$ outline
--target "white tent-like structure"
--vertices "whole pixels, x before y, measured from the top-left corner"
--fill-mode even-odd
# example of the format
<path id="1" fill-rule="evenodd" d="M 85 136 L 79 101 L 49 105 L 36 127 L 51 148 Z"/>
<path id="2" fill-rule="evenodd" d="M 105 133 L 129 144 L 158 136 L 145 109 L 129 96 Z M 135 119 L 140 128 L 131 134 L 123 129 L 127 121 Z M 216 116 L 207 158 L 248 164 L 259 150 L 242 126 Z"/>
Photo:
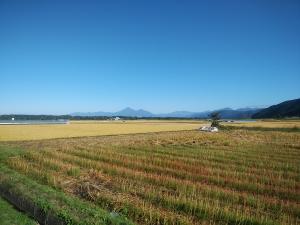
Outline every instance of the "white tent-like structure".
<path id="1" fill-rule="evenodd" d="M 200 127 L 200 131 L 211 132 L 218 132 L 219 131 L 217 127 L 211 127 L 205 126 L 201 128 Z"/>

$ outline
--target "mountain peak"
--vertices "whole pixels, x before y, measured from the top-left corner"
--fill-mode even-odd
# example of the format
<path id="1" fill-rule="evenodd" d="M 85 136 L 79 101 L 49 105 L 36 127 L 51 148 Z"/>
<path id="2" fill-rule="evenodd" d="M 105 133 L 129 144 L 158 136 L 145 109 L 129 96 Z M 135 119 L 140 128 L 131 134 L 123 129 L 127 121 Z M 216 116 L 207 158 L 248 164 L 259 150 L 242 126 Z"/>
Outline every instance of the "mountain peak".
<path id="1" fill-rule="evenodd" d="M 126 107 L 123 109 L 119 111 L 126 111 L 124 110 L 128 111 L 126 110 L 131 111 L 136 111 L 132 108 L 130 107 Z"/>
<path id="2" fill-rule="evenodd" d="M 228 107 L 224 108 L 222 108 L 218 110 L 215 111 L 223 111 L 234 110 L 232 108 Z"/>
<path id="3" fill-rule="evenodd" d="M 129 107 L 127 107 L 113 114 L 117 116 L 132 117 L 151 117 L 155 116 L 151 113 L 142 109 L 136 110 Z"/>
<path id="4" fill-rule="evenodd" d="M 135 110 L 129 107 L 127 107 L 123 109 L 117 112 L 135 112 Z"/>

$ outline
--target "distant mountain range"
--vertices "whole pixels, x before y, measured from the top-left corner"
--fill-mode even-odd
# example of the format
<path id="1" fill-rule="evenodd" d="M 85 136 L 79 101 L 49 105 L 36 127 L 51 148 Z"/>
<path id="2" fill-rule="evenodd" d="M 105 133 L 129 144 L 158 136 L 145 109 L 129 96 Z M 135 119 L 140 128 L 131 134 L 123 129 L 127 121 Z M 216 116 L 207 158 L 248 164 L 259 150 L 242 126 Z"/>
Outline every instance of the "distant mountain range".
<path id="1" fill-rule="evenodd" d="M 127 117 L 155 117 L 155 115 L 150 112 L 140 109 L 139 110 L 135 110 L 129 107 L 128 107 L 116 112 L 105 112 L 101 111 L 95 112 L 88 112 L 86 113 L 82 112 L 78 112 L 72 113 L 69 115 L 76 116 L 101 116 L 112 117 L 116 116 Z"/>
<path id="2" fill-rule="evenodd" d="M 289 100 L 290 101 L 285 101 L 279 104 L 271 106 L 260 111 L 254 114 L 253 114 L 252 118 L 256 119 L 263 118 L 276 118 L 295 117 L 300 117 L 300 97 L 299 99 Z"/>
<path id="3" fill-rule="evenodd" d="M 148 111 L 142 109 L 136 110 L 128 107 L 120 111 L 114 112 L 101 112 L 103 111 L 95 112 L 89 112 L 85 113 L 81 112 L 76 112 L 69 115 L 76 116 L 101 116 L 114 117 L 118 116 L 123 117 L 139 117 L 137 118 L 146 117 L 150 117 L 173 118 L 200 118 L 205 119 L 209 118 L 211 113 L 215 112 L 219 112 L 222 119 L 247 119 L 253 117 L 251 116 L 261 110 L 261 108 L 246 108 L 236 109 L 226 108 L 217 110 L 200 112 L 178 111 L 162 114 L 154 114 Z"/>
<path id="4" fill-rule="evenodd" d="M 39 115 L 17 114 L 8 114 L 0 115 L 0 120 L 11 120 L 12 117 L 18 120 L 46 120 L 69 119 L 107 119 L 107 117 L 117 117 L 148 118 L 194 118 L 205 119 L 210 118 L 211 113 L 218 112 L 220 115 L 221 119 L 247 119 L 254 118 L 252 119 L 272 118 L 300 117 L 300 98 L 292 100 L 286 101 L 276 105 L 271 106 L 267 108 L 252 108 L 252 107 L 236 109 L 226 108 L 215 110 L 199 112 L 177 111 L 169 113 L 159 114 L 155 114 L 148 111 L 142 109 L 136 110 L 128 107 L 122 110 L 115 112 L 105 112 L 101 111 L 95 112 L 77 112 L 66 115 Z"/>

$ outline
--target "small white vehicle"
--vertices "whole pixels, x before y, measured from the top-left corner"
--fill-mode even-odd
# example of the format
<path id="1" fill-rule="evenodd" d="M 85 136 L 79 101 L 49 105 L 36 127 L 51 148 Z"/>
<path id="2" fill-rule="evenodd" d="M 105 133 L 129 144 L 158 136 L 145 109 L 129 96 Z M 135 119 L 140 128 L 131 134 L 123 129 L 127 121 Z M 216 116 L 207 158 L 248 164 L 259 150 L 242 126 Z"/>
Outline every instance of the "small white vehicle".
<path id="1" fill-rule="evenodd" d="M 200 127 L 200 131 L 211 132 L 218 132 L 218 128 L 216 127 L 211 127 L 205 126 L 201 128 Z"/>

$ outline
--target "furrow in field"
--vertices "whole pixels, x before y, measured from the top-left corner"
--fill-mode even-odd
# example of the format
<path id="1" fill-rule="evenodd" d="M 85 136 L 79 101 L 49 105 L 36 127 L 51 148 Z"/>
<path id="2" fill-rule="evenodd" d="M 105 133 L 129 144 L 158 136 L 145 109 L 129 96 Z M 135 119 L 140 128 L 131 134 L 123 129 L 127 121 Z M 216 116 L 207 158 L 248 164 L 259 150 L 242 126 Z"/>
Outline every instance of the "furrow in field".
<path id="1" fill-rule="evenodd" d="M 259 176 L 251 172 L 253 171 L 243 172 L 229 170 L 225 170 L 223 166 L 223 168 L 211 167 L 209 163 L 202 167 L 200 163 L 197 165 L 192 165 L 188 162 L 182 160 L 178 160 L 162 158 L 150 157 L 146 155 L 137 156 L 133 154 L 127 154 L 125 155 L 118 151 L 106 151 L 94 150 L 84 151 L 72 150 L 68 150 L 67 153 L 79 154 L 83 154 L 87 157 L 92 159 L 96 159 L 101 158 L 107 161 L 112 159 L 121 161 L 125 164 L 126 163 L 136 163 L 154 166 L 158 166 L 161 171 L 162 167 L 170 170 L 177 171 L 178 175 L 180 170 L 181 175 L 185 175 L 189 177 L 204 175 L 212 177 L 217 177 L 226 179 L 229 177 L 233 177 L 238 180 L 245 182 L 253 182 L 265 185 L 275 185 L 278 187 L 283 187 L 291 189 L 299 189 L 299 185 L 295 181 L 291 179 L 284 179 L 280 173 L 279 177 L 272 173 L 265 174 Z"/>
<path id="2" fill-rule="evenodd" d="M 174 192 L 168 192 L 168 189 L 145 183 L 133 180 L 130 180 L 114 176 L 109 177 L 110 182 L 107 186 L 111 189 L 113 188 L 117 191 L 129 193 L 132 195 L 141 197 L 145 200 L 162 207 L 166 207 L 174 211 L 184 212 L 197 218 L 197 219 L 208 218 L 218 220 L 229 220 L 241 223 L 247 223 L 244 221 L 256 221 L 252 218 L 259 218 L 260 223 L 265 220 L 269 221 L 274 220 L 279 221 L 281 217 L 289 215 L 282 212 L 282 208 L 275 210 L 272 204 L 272 208 L 265 208 L 260 204 L 256 207 L 252 207 L 245 202 L 241 204 L 237 201 L 238 195 L 233 198 L 226 198 L 226 201 L 220 200 L 211 196 L 199 196 L 195 198 L 178 193 L 174 196 Z M 95 171 L 92 176 L 87 176 L 89 181 L 94 179 L 97 184 L 96 174 L 100 172 Z M 241 220 L 240 216 L 242 213 L 245 217 Z M 274 224 L 274 221 L 271 223 Z"/>
<path id="3" fill-rule="evenodd" d="M 227 194 L 233 192 L 232 198 L 236 198 L 235 195 L 238 194 L 239 196 L 238 198 L 241 204 L 245 204 L 245 202 L 249 201 L 249 205 L 253 204 L 253 198 L 245 199 L 245 195 L 231 190 L 219 189 L 218 187 L 208 186 L 204 184 L 196 184 L 192 182 L 179 180 L 173 177 L 162 176 L 153 174 L 149 174 L 139 171 L 135 171 L 131 169 L 96 161 L 70 155 L 66 155 L 65 153 L 55 153 L 59 155 L 57 157 L 71 163 L 72 162 L 80 166 L 91 169 L 97 169 L 102 171 L 113 176 L 121 176 L 127 179 L 138 180 L 146 183 L 153 184 L 164 187 L 177 192 L 185 193 L 190 196 L 195 196 L 199 193 L 203 192 L 207 192 L 210 197 L 217 197 L 225 199 L 230 196 Z M 283 202 L 281 200 L 277 200 L 273 198 L 257 195 L 257 197 L 264 199 L 264 202 L 270 202 L 270 205 L 278 205 L 278 207 L 282 208 Z M 289 201 L 287 207 L 283 207 L 287 209 L 287 211 L 293 210 L 296 214 L 299 213 L 297 209 L 293 204 L 298 204 Z M 213 190 L 217 191 L 214 194 Z M 197 197 L 201 197 L 201 193 L 200 195 Z"/>
<path id="4" fill-rule="evenodd" d="M 163 167 L 152 166 L 143 164 L 124 162 L 124 160 L 112 159 L 108 159 L 100 155 L 91 157 L 87 154 L 78 152 L 72 152 L 72 156 L 73 155 L 87 159 L 106 162 L 105 163 L 128 167 L 134 170 L 143 171 L 148 173 L 159 174 L 163 174 L 171 177 L 175 177 L 181 180 L 187 180 L 202 183 L 206 183 L 222 187 L 226 186 L 234 189 L 238 191 L 246 191 L 250 193 L 258 193 L 265 194 L 271 196 L 277 195 L 282 199 L 293 199 L 298 200 L 299 196 L 295 193 L 295 189 L 283 188 L 278 187 L 271 185 L 262 185 L 254 183 L 240 181 L 229 177 L 225 178 L 217 177 L 213 177 L 206 175 L 194 175 L 190 173 L 188 177 L 181 173 L 180 174 L 176 171 Z"/>
<path id="5" fill-rule="evenodd" d="M 202 158 L 216 155 L 217 156 L 221 155 L 223 159 L 231 159 L 238 160 L 247 158 L 252 162 L 258 159 L 257 155 L 260 154 L 259 160 L 263 161 L 283 163 L 289 162 L 295 164 L 299 164 L 300 160 L 299 155 L 300 151 L 297 151 L 295 156 L 291 156 L 288 158 L 289 154 L 282 155 L 275 158 L 274 152 L 278 147 L 277 145 L 267 146 L 271 150 L 263 152 L 262 149 L 266 147 L 265 145 L 259 145 L 254 147 L 246 145 L 240 146 L 220 148 L 218 145 L 218 148 L 211 146 L 206 146 L 192 145 L 188 146 L 180 145 L 181 146 L 175 145 L 173 146 L 167 146 L 163 147 L 159 146 L 149 147 L 145 146 L 137 147 L 130 147 L 132 148 L 122 146 L 121 149 L 131 149 L 135 151 L 142 151 L 144 155 L 144 153 L 152 153 L 158 151 L 162 149 L 161 154 L 167 154 L 171 156 L 176 155 L 184 156 L 194 158 Z M 77 146 L 73 149 L 84 150 L 93 150 L 106 147 L 102 146 L 89 146 L 81 147 Z M 282 151 L 281 145 L 279 149 Z M 247 150 L 241 150 L 241 148 L 245 149 Z M 285 150 L 288 151 L 288 149 Z"/>
<path id="6" fill-rule="evenodd" d="M 221 170 L 234 171 L 237 173 L 241 172 L 241 173 L 245 172 L 247 174 L 251 173 L 253 175 L 262 176 L 267 179 L 271 177 L 275 179 L 278 179 L 284 182 L 285 180 L 288 182 L 292 180 L 299 181 L 300 179 L 299 173 L 296 173 L 288 171 L 278 171 L 255 168 L 255 165 L 250 167 L 246 167 L 245 165 L 234 165 L 230 163 L 216 162 L 211 160 L 203 159 L 187 158 L 183 156 L 179 157 L 169 156 L 167 153 L 162 155 L 155 152 L 140 152 L 139 149 L 132 150 L 125 149 L 120 150 L 115 150 L 112 152 L 118 152 L 123 155 L 135 156 L 139 158 L 147 157 L 152 159 L 166 161 L 164 160 L 175 161 L 180 161 L 180 163 L 184 163 L 188 165 L 208 167 L 212 167 L 217 168 Z M 96 150 L 88 150 L 92 152 L 106 154 L 113 151 L 103 149 L 98 149 Z M 201 154 L 207 154 L 207 152 L 201 152 Z M 267 163 L 270 164 L 270 162 Z"/>
<path id="7" fill-rule="evenodd" d="M 149 188 L 141 190 L 140 187 L 133 188 L 132 184 L 129 188 L 123 185 L 121 197 L 126 199 L 138 196 L 138 198 L 135 198 L 135 205 L 139 205 L 138 201 L 142 197 L 141 201 L 145 204 L 144 200 L 151 205 L 155 204 L 155 208 L 159 207 L 168 208 L 168 210 L 174 211 L 178 213 L 183 212 L 188 216 L 192 216 L 198 219 L 212 219 L 215 221 L 227 221 L 231 223 L 249 223 L 254 222 L 258 224 L 275 224 L 270 219 L 263 214 L 259 216 L 256 212 L 254 215 L 250 214 L 249 208 L 247 213 L 242 217 L 240 217 L 241 214 L 240 209 L 230 207 L 230 204 L 221 204 L 220 202 L 207 199 L 206 200 L 191 201 L 191 199 L 183 198 L 177 198 L 173 196 L 163 195 L 163 193 L 158 193 L 155 187 L 150 190 Z M 44 182 L 46 181 L 40 176 L 40 172 L 36 172 L 42 170 L 44 175 L 46 173 L 48 177 L 50 170 L 57 170 L 57 168 L 47 163 L 50 161 L 46 160 L 41 157 L 34 157 L 26 157 L 25 160 L 30 160 L 35 159 L 34 164 L 29 161 L 28 162 L 31 169 L 29 175 L 39 176 L 37 177 Z M 124 180 L 120 182 L 114 179 L 109 186 L 111 190 L 113 185 L 115 190 L 120 188 L 118 186 L 124 184 Z M 250 216 L 255 216 L 260 218 L 260 221 L 265 221 L 260 223 L 253 218 Z M 49 160 L 52 162 L 56 165 L 58 160 Z M 109 203 L 115 205 L 116 200 L 113 202 Z M 43 166 L 42 162 L 46 162 L 47 164 Z M 147 217 L 144 212 L 142 217 Z M 102 199 L 103 197 L 100 191 L 99 193 Z M 221 209 L 227 209 L 224 213 Z M 65 169 L 64 173 L 68 174 Z M 128 189 L 126 190 L 124 196 L 124 190 Z M 59 162 L 58 165 L 62 165 Z M 112 177 L 108 178 L 112 180 Z M 88 179 L 89 182 L 92 179 Z M 47 181 L 48 185 L 49 183 L 48 179 Z M 164 196 L 162 197 L 156 197 L 158 196 Z M 123 204 L 129 204 L 126 202 Z M 245 210 L 247 208 L 241 208 Z M 171 217 L 174 218 L 174 215 Z"/>
<path id="8" fill-rule="evenodd" d="M 192 201 L 186 198 L 177 198 L 160 193 L 155 189 L 150 189 L 138 187 L 134 188 L 134 186 L 130 185 L 125 187 L 123 182 L 119 183 L 119 186 L 117 186 L 118 182 L 117 180 L 112 180 L 111 185 L 115 185 L 115 189 L 121 189 L 122 193 L 126 192 L 126 195 L 133 197 L 137 196 L 145 201 L 150 203 L 156 207 L 160 207 L 179 213 L 183 213 L 189 216 L 193 216 L 197 220 L 202 220 L 225 221 L 231 224 L 235 224 L 239 223 L 244 224 L 250 223 L 263 224 L 276 224 L 276 222 L 272 220 L 268 217 L 261 213 L 260 220 L 255 219 L 253 216 L 247 213 L 241 217 L 241 212 L 235 208 L 231 208 L 230 205 L 225 206 L 216 201 L 209 200 L 207 201 L 200 200 L 196 201 Z M 112 188 L 109 184 L 109 188 L 112 189 Z M 122 185 L 122 188 L 117 188 Z M 256 216 L 259 214 L 255 214 Z"/>
<path id="9" fill-rule="evenodd" d="M 215 166 L 219 166 L 221 168 L 225 168 L 230 167 L 234 170 L 246 170 L 250 168 L 255 170 L 252 172 L 259 171 L 268 171 L 282 173 L 284 170 L 284 174 L 288 176 L 290 175 L 296 179 L 300 179 L 297 170 L 300 170 L 296 165 L 286 164 L 279 166 L 277 164 L 268 162 L 260 161 L 259 158 L 256 162 L 248 163 L 246 159 L 242 160 L 244 161 L 237 162 L 233 160 L 227 160 L 223 158 L 223 154 L 219 154 L 217 157 L 213 158 L 205 156 L 206 157 L 201 156 L 207 153 L 211 155 L 211 152 L 203 152 L 200 157 L 187 156 L 184 154 L 179 154 L 172 152 L 168 152 L 158 149 L 156 149 L 151 152 L 151 156 L 155 157 L 175 159 L 181 160 L 189 163 L 197 165 L 203 163 L 210 164 L 215 167 Z M 145 155 L 145 154 L 149 155 L 150 153 L 145 151 L 144 149 L 129 149 L 131 150 L 124 149 L 124 154 L 132 154 L 133 150 L 135 155 Z"/>
<path id="10" fill-rule="evenodd" d="M 92 193 L 90 189 L 95 186 L 94 185 L 83 191 L 82 186 L 75 188 L 74 193 L 82 197 L 89 197 L 89 200 L 95 200 L 90 198 L 91 194 L 95 194 L 99 199 L 103 200 L 109 196 L 106 202 L 98 202 L 99 205 L 108 209 L 122 213 L 127 216 L 129 216 L 133 219 L 142 224 L 170 224 L 187 225 L 198 224 L 198 222 L 188 215 L 182 215 L 167 209 L 153 206 L 153 204 L 147 202 L 137 196 L 128 195 L 120 193 L 115 193 L 108 190 L 104 192 L 97 188 L 96 193 Z M 9 165 L 21 172 L 45 184 L 65 189 L 67 191 L 66 187 L 69 183 L 73 184 L 81 184 L 80 180 L 74 179 L 72 175 L 68 173 L 68 170 L 64 170 L 57 174 L 57 167 L 49 164 L 45 165 L 42 164 L 43 160 L 41 157 L 35 157 L 36 161 L 32 161 L 33 157 L 25 157 L 13 161 L 9 161 Z M 57 160 L 51 160 L 56 165 Z M 112 207 L 107 207 L 108 204 Z M 57 164 L 61 166 L 61 163 Z"/>

